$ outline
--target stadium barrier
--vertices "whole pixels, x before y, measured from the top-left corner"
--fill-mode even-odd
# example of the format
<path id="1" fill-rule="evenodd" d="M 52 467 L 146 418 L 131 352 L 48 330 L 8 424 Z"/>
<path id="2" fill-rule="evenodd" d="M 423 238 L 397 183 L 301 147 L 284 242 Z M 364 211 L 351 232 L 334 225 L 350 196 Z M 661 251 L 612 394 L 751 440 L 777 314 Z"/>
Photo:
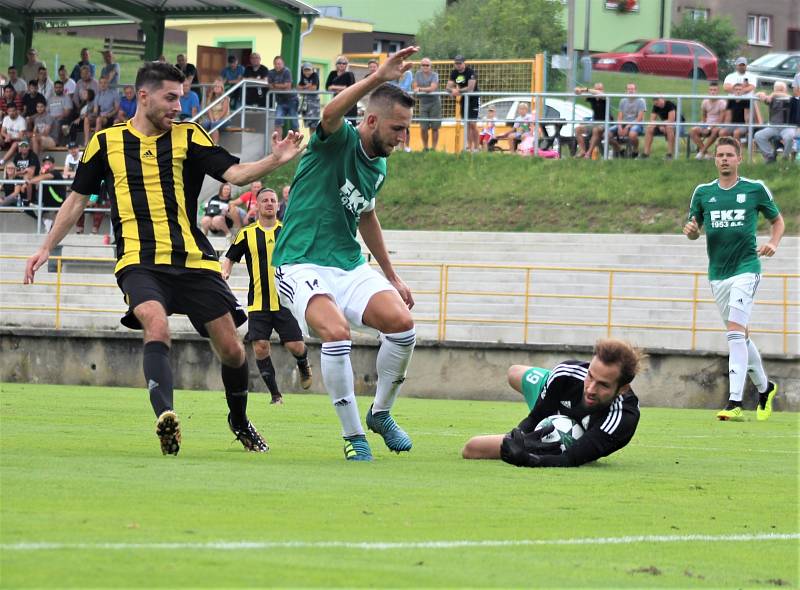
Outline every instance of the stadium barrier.
<path id="1" fill-rule="evenodd" d="M 44 206 L 44 191 L 51 186 L 62 186 L 69 187 L 72 183 L 72 179 L 66 180 L 44 180 L 37 183 L 36 196 L 35 202 L 27 203 L 20 200 L 15 206 L 0 206 L 0 212 L 19 212 L 28 214 L 36 218 L 37 234 L 42 233 L 42 229 L 49 229 L 45 223 L 45 213 L 50 212 L 56 213 L 61 206 Z M 90 213 L 101 212 L 110 214 L 110 208 L 101 208 L 87 207 L 83 212 Z M 3 181 L 2 184 L 11 184 L 16 185 L 25 184 L 25 180 L 16 179 Z"/>
<path id="2" fill-rule="evenodd" d="M 400 268 L 426 268 L 438 275 L 438 287 L 433 289 L 413 289 L 415 294 L 435 297 L 437 313 L 430 315 L 414 314 L 415 322 L 436 325 L 438 342 L 446 341 L 450 326 L 469 324 L 519 326 L 523 332 L 518 342 L 529 344 L 529 328 L 536 326 L 574 328 L 579 327 L 602 328 L 610 338 L 618 330 L 671 331 L 688 334 L 690 340 L 685 348 L 695 350 L 697 337 L 700 332 L 718 332 L 721 328 L 699 326 L 699 305 L 714 304 L 713 299 L 699 297 L 700 281 L 706 277 L 705 271 L 645 269 L 449 263 L 395 262 L 394 266 Z M 85 282 L 64 280 L 64 262 L 115 263 L 113 258 L 67 256 L 53 256 L 50 260 L 55 264 L 55 280 L 48 280 L 42 277 L 33 286 L 55 287 L 53 305 L 40 307 L 29 305 L 0 305 L 0 311 L 39 311 L 54 312 L 54 329 L 61 329 L 61 313 L 124 313 L 124 307 L 110 308 L 64 306 L 62 299 L 70 288 L 118 288 L 115 282 Z M 628 302 L 679 303 L 691 305 L 691 322 L 687 324 L 668 324 L 626 323 L 615 320 L 615 305 Z M 780 282 L 782 298 L 756 301 L 757 306 L 779 307 L 782 311 L 781 329 L 753 327 L 752 333 L 782 335 L 783 354 L 799 354 L 789 343 L 790 336 L 800 335 L 797 323 L 790 318 L 800 306 L 800 300 L 790 300 L 790 281 L 800 280 L 800 273 L 764 273 L 761 281 L 776 280 Z M 672 276 L 686 277 L 691 284 L 691 297 L 622 295 L 615 292 L 615 286 L 623 276 L 659 277 Z M 532 319 L 537 299 L 573 301 L 586 300 L 602 302 L 603 315 L 584 321 Z M 557 292 L 548 293 L 531 289 L 533 274 L 542 272 L 567 274 L 573 279 L 581 274 L 604 275 L 606 288 L 591 294 L 571 292 L 567 283 Z M 518 273 L 522 287 L 515 291 L 485 291 L 450 287 L 459 270 L 484 272 L 503 271 Z M 489 298 L 502 302 L 513 298 L 523 300 L 521 313 L 499 318 L 488 313 L 466 317 L 450 314 L 447 309 L 454 297 Z M 0 255 L 1 260 L 26 260 L 24 256 Z M 16 285 L 20 281 L 0 280 L 0 285 Z M 235 292 L 246 294 L 247 288 L 234 288 Z M 485 280 L 474 284 L 493 284 L 492 280 Z M 659 286 L 656 280 L 649 287 Z M 791 294 L 797 293 L 795 284 Z"/>

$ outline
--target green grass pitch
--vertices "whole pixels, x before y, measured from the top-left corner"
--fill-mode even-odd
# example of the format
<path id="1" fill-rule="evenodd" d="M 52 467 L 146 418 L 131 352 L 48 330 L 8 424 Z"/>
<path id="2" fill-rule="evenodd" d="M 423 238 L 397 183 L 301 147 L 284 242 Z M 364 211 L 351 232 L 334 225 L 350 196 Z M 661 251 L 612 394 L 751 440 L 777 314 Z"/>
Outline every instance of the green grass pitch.
<path id="1" fill-rule="evenodd" d="M 176 392 L 176 401 L 183 428 L 183 445 L 179 457 L 161 457 L 146 392 L 138 389 L 10 384 L 0 384 L 0 588 L 85 588 L 94 587 L 167 588 L 200 587 L 379 587 L 762 588 L 798 585 L 798 415 L 778 412 L 767 422 L 723 423 L 714 421 L 714 412 L 644 408 L 638 434 L 626 449 L 595 464 L 575 469 L 534 470 L 460 459 L 460 447 L 473 434 L 506 431 L 527 413 L 523 403 L 400 399 L 394 414 L 415 440 L 411 454 L 391 455 L 377 435 L 368 435 L 377 459 L 371 464 L 345 463 L 335 414 L 326 396 L 289 394 L 283 407 L 269 406 L 265 395 L 251 395 L 250 416 L 273 447 L 267 455 L 245 453 L 226 428 L 226 405 L 221 392 Z M 370 400 L 359 399 L 362 415 Z"/>

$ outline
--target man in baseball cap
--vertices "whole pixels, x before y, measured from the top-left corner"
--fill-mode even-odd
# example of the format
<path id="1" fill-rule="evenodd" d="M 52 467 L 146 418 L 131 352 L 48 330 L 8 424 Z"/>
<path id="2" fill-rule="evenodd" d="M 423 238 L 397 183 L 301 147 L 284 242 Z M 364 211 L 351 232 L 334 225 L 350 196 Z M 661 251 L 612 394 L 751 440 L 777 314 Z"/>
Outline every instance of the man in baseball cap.
<path id="1" fill-rule="evenodd" d="M 733 93 L 733 86 L 740 82 L 743 86 L 743 90 L 742 95 L 747 95 L 751 93 L 755 90 L 756 76 L 751 73 L 747 72 L 747 59 L 741 55 L 734 61 L 735 71 L 727 75 L 724 81 L 723 86 L 724 90 L 729 93 Z"/>

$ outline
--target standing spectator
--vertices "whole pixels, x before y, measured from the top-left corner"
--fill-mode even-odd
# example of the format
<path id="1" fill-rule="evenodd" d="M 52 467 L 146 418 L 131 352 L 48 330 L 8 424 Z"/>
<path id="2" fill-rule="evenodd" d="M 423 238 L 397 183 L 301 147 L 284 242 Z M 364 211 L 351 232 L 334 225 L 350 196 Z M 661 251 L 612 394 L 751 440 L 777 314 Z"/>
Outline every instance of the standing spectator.
<path id="1" fill-rule="evenodd" d="M 3 87 L 3 94 L 1 99 L 0 97 L 0 115 L 4 117 L 7 113 L 8 107 L 10 105 L 14 105 L 19 113 L 24 112 L 24 105 L 22 99 L 22 95 L 17 94 L 16 91 L 12 85 L 9 84 Z"/>
<path id="2" fill-rule="evenodd" d="M 224 96 L 224 84 L 222 80 L 218 78 L 207 95 L 206 105 L 210 107 L 206 113 L 206 118 L 201 125 L 209 132 L 212 139 L 216 144 L 219 140 L 219 131 L 225 129 L 228 125 L 226 119 L 230 112 L 230 98 L 226 96 L 212 107 L 210 105 L 219 99 Z M 222 121 L 220 126 L 216 129 L 213 128 Z"/>
<path id="3" fill-rule="evenodd" d="M 591 159 L 593 152 L 600 144 L 604 129 L 604 122 L 606 117 L 607 99 L 603 96 L 604 92 L 604 86 L 602 82 L 596 82 L 592 88 L 578 87 L 575 88 L 575 94 L 580 95 L 586 93 L 590 94 L 585 101 L 589 103 L 593 113 L 592 120 L 595 124 L 587 125 L 578 125 L 575 129 L 578 151 L 575 157 L 583 157 L 587 159 Z M 586 134 L 590 133 L 590 138 L 588 150 L 586 146 Z"/>
<path id="4" fill-rule="evenodd" d="M 44 96 L 46 100 L 50 99 L 54 92 L 54 82 L 48 78 L 48 71 L 46 67 L 40 67 L 36 78 L 37 82 L 37 91 Z"/>
<path id="5" fill-rule="evenodd" d="M 65 66 L 61 65 L 58 70 L 58 78 L 62 83 L 64 90 L 64 94 L 71 97 L 74 93 L 76 88 L 76 81 L 71 78 L 67 75 L 67 70 Z"/>
<path id="6" fill-rule="evenodd" d="M 642 124 L 647 107 L 644 98 L 635 98 L 631 95 L 636 94 L 636 85 L 630 82 L 626 87 L 626 93 L 632 96 L 623 98 L 619 101 L 617 124 L 609 128 L 610 142 L 616 155 L 620 154 L 621 144 L 625 139 L 631 147 L 633 159 L 638 156 L 639 137 L 643 131 Z"/>
<path id="7" fill-rule="evenodd" d="M 379 66 L 379 62 L 375 59 L 370 59 L 367 64 L 367 72 L 364 77 L 368 77 L 376 72 Z"/>
<path id="8" fill-rule="evenodd" d="M 439 138 L 439 131 L 441 124 L 441 97 L 435 93 L 439 91 L 439 74 L 433 70 L 430 58 L 426 57 L 420 61 L 420 69 L 415 73 L 412 85 L 412 89 L 418 99 L 421 137 L 424 151 L 428 151 L 429 129 L 431 133 L 431 150 L 436 151 Z"/>
<path id="9" fill-rule="evenodd" d="M 103 53 L 104 64 L 100 76 L 102 78 L 104 77 L 108 79 L 109 87 L 116 92 L 118 92 L 117 86 L 120 84 L 120 65 L 114 60 L 114 56 L 112 50 L 105 50 Z"/>
<path id="10" fill-rule="evenodd" d="M 90 54 L 88 48 L 83 48 L 80 53 L 81 59 L 73 68 L 70 77 L 77 84 L 82 77 L 81 71 L 83 67 L 88 67 L 90 72 L 90 77 L 94 80 L 96 73 L 96 65 L 90 62 Z"/>
<path id="11" fill-rule="evenodd" d="M 281 192 L 281 198 L 278 209 L 277 217 L 279 221 L 282 221 L 289 201 L 291 188 L 290 185 L 284 185 Z"/>
<path id="12" fill-rule="evenodd" d="M 753 75 L 746 73 L 747 61 L 746 57 L 738 57 L 735 61 L 735 70 L 726 76 L 723 83 L 723 88 L 727 93 L 732 93 L 734 89 L 734 85 L 738 83 L 742 85 L 742 92 L 744 95 L 752 93 L 755 89 L 755 79 Z"/>
<path id="13" fill-rule="evenodd" d="M 746 87 L 741 83 L 736 83 L 733 87 L 733 96 L 742 98 L 728 98 L 726 107 L 725 122 L 727 125 L 723 126 L 720 132 L 720 137 L 727 137 L 732 136 L 738 141 L 742 135 L 747 135 L 747 129 L 744 125 L 750 120 L 750 99 L 742 97 Z"/>
<path id="14" fill-rule="evenodd" d="M 298 98 L 296 93 L 292 92 L 290 93 L 281 93 L 275 94 L 276 110 L 276 119 L 275 124 L 277 129 L 283 126 L 285 121 L 291 130 L 296 131 L 299 129 L 297 114 L 298 108 Z M 274 68 L 269 71 L 268 77 L 271 90 L 276 91 L 284 91 L 291 90 L 293 86 L 292 74 L 285 66 L 282 56 L 276 56 L 273 61 Z"/>
<path id="15" fill-rule="evenodd" d="M 132 119 L 135 114 L 137 107 L 137 102 L 133 86 L 127 85 L 124 88 L 116 119 L 117 122 L 123 122 L 129 119 Z"/>
<path id="16" fill-rule="evenodd" d="M 193 119 L 198 113 L 200 109 L 200 103 L 198 95 L 190 89 L 192 78 L 185 78 L 182 84 L 183 86 L 183 95 L 180 97 L 181 111 L 178 118 L 181 120 Z"/>
<path id="17" fill-rule="evenodd" d="M 711 99 L 704 99 L 701 104 L 701 125 L 692 128 L 690 132 L 690 136 L 692 140 L 696 145 L 699 150 L 695 158 L 699 160 L 707 158 L 713 159 L 712 155 L 708 153 L 719 135 L 721 129 L 720 125 L 724 123 L 726 104 L 726 100 L 721 98 L 713 98 Z M 712 96 L 718 96 L 719 88 L 718 82 L 714 81 L 709 83 L 708 94 Z"/>
<path id="18" fill-rule="evenodd" d="M 794 97 L 800 98 L 800 60 L 797 63 L 797 71 L 793 79 L 792 85 L 793 87 L 793 93 Z"/>
<path id="19" fill-rule="evenodd" d="M 8 76 L 7 85 L 11 85 L 14 89 L 16 94 L 20 96 L 24 95 L 27 91 L 28 86 L 27 81 L 18 77 L 16 67 L 12 65 L 8 69 Z"/>
<path id="20" fill-rule="evenodd" d="M 780 138 L 784 147 L 784 157 L 788 159 L 792 152 L 792 145 L 795 134 L 795 129 L 791 127 L 777 127 L 781 125 L 789 125 L 790 97 L 786 84 L 781 81 L 776 81 L 773 86 L 773 92 L 769 95 L 763 92 L 757 93 L 758 100 L 769 104 L 769 126 L 762 129 L 755 133 L 754 137 L 755 145 L 762 154 L 766 163 L 770 163 L 776 161 L 776 151 L 772 144 L 773 139 Z"/>
<path id="21" fill-rule="evenodd" d="M 47 101 L 43 95 L 38 92 L 38 82 L 34 79 L 29 82 L 28 91 L 22 98 L 24 109 L 23 113 L 29 128 L 37 111 L 36 105 L 40 103 L 44 104 L 46 107 Z"/>
<path id="22" fill-rule="evenodd" d="M 62 173 L 56 169 L 53 156 L 47 155 L 42 158 L 40 172 L 28 180 L 27 187 L 30 195 L 29 202 L 38 206 L 38 190 L 39 184 L 43 181 L 59 181 L 63 180 Z M 61 206 L 66 198 L 66 185 L 48 184 L 43 187 L 42 194 L 42 206 L 50 208 Z M 48 211 L 43 214 L 45 228 L 48 232 L 55 214 Z"/>
<path id="23" fill-rule="evenodd" d="M 76 107 L 81 100 L 83 90 L 89 89 L 93 90 L 94 95 L 96 96 L 100 90 L 98 82 L 94 78 L 89 66 L 83 66 L 80 70 L 80 79 L 77 81 L 75 91 L 73 94 L 73 102 Z"/>
<path id="24" fill-rule="evenodd" d="M 220 76 L 225 83 L 224 88 L 226 90 L 238 83 L 243 79 L 244 71 L 244 67 L 238 63 L 238 58 L 234 55 L 229 55 L 227 59 L 228 66 L 220 72 Z M 236 108 L 240 99 L 240 91 L 230 94 L 231 103 L 231 107 Z"/>
<path id="25" fill-rule="evenodd" d="M 47 102 L 47 112 L 53 119 L 54 128 L 51 133 L 57 143 L 61 144 L 60 138 L 62 134 L 65 135 L 62 128 L 66 125 L 68 133 L 68 126 L 71 122 L 73 118 L 72 113 L 73 104 L 71 98 L 64 94 L 64 84 L 58 79 L 54 84 L 54 93 Z"/>
<path id="26" fill-rule="evenodd" d="M 252 182 L 249 190 L 241 194 L 229 204 L 233 208 L 237 208 L 240 210 L 242 226 L 248 225 L 258 218 L 258 210 L 257 197 L 263 186 L 262 182 L 257 180 Z"/>
<path id="27" fill-rule="evenodd" d="M 7 150 L 0 160 L 0 167 L 8 160 L 14 156 L 18 149 L 18 145 L 25 137 L 27 130 L 27 126 L 24 118 L 18 110 L 15 104 L 9 104 L 7 107 L 7 113 L 2 122 L 0 129 L 0 150 Z"/>
<path id="28" fill-rule="evenodd" d="M 38 157 L 30 148 L 30 144 L 27 139 L 23 139 L 18 142 L 18 150 L 13 160 L 16 167 L 17 178 L 20 178 L 26 181 L 23 190 L 23 198 L 27 203 L 31 203 L 32 189 L 30 183 L 31 179 L 38 175 L 40 170 L 40 162 Z"/>
<path id="29" fill-rule="evenodd" d="M 0 200 L 0 206 L 5 207 L 18 205 L 21 200 L 21 189 L 16 187 L 21 186 L 7 181 L 17 180 L 16 167 L 13 162 L 8 162 L 3 166 L 4 170 L 4 182 L 0 188 L 0 193 L 2 193 L 2 200 Z"/>
<path id="30" fill-rule="evenodd" d="M 311 134 L 314 133 L 319 123 L 320 113 L 320 99 L 319 94 L 301 94 L 302 105 L 299 111 L 303 116 L 304 125 L 308 128 Z M 313 68 L 311 62 L 303 62 L 301 70 L 301 76 L 296 88 L 299 90 L 309 92 L 318 92 L 320 83 L 318 74 Z"/>
<path id="31" fill-rule="evenodd" d="M 67 145 L 68 152 L 65 159 L 64 169 L 63 178 L 72 178 L 74 177 L 82 155 L 78 145 L 76 142 L 69 142 Z"/>
<path id="32" fill-rule="evenodd" d="M 348 71 L 349 62 L 345 56 L 341 55 L 336 58 L 336 69 L 328 74 L 325 87 L 327 91 L 333 92 L 335 96 L 346 88 L 355 84 L 355 78 L 352 72 Z M 344 115 L 347 120 L 354 122 L 358 115 L 358 107 L 356 103 Z"/>
<path id="33" fill-rule="evenodd" d="M 94 109 L 95 97 L 95 91 L 91 88 L 87 88 L 78 93 L 80 97 L 79 103 L 76 109 L 77 113 L 77 118 L 72 122 L 68 131 L 69 142 L 76 141 L 77 134 L 82 131 L 84 135 L 84 145 L 86 145 L 91 134 L 92 114 Z"/>
<path id="34" fill-rule="evenodd" d="M 245 68 L 243 77 L 246 79 L 253 79 L 268 82 L 269 69 L 261 63 L 261 57 L 259 53 L 254 52 L 250 54 L 250 64 Z M 246 104 L 254 106 L 265 107 L 268 88 L 269 87 L 255 84 L 248 87 L 246 93 Z"/>
<path id="35" fill-rule="evenodd" d="M 676 128 L 671 125 L 649 125 L 646 130 L 645 135 L 645 142 L 644 153 L 640 156 L 647 159 L 650 155 L 653 139 L 656 134 L 666 137 L 666 154 L 665 159 L 672 159 Z M 676 123 L 677 108 L 674 102 L 659 96 L 654 99 L 650 119 L 651 123 L 659 120 L 668 123 Z M 681 122 L 685 122 L 685 118 L 681 116 Z"/>
<path id="36" fill-rule="evenodd" d="M 477 123 L 479 108 L 479 98 L 469 94 L 478 92 L 477 74 L 472 68 L 467 66 L 463 56 L 457 55 L 454 59 L 454 68 L 451 72 L 446 87 L 453 97 L 462 97 L 461 107 L 462 115 L 467 121 L 468 130 L 467 147 L 468 151 L 479 151 L 479 133 Z"/>
<path id="37" fill-rule="evenodd" d="M 175 65 L 188 79 L 190 76 L 193 82 L 191 88 L 198 96 L 202 103 L 203 97 L 203 92 L 202 88 L 198 83 L 198 74 L 195 65 L 187 61 L 185 54 L 179 54 L 175 57 L 177 62 Z"/>
<path id="38" fill-rule="evenodd" d="M 47 112 L 46 104 L 40 102 L 36 104 L 36 113 L 32 120 L 31 141 L 31 146 L 33 150 L 37 155 L 41 155 L 42 151 L 52 149 L 57 145 L 53 135 L 56 127 L 54 118 Z"/>
<path id="39" fill-rule="evenodd" d="M 398 87 L 404 91 L 410 94 L 412 93 L 413 81 L 413 75 L 411 71 L 407 70 L 401 74 L 397 80 L 390 82 L 392 84 Z"/>
<path id="40" fill-rule="evenodd" d="M 101 77 L 99 83 L 100 90 L 96 97 L 92 118 L 95 124 L 94 131 L 96 132 L 106 128 L 114 123 L 119 109 L 120 100 L 120 96 L 117 90 L 110 88 L 109 78 Z M 86 137 L 87 145 L 90 138 L 91 137 Z"/>
<path id="41" fill-rule="evenodd" d="M 38 51 L 34 48 L 29 48 L 26 54 L 27 61 L 22 68 L 21 75 L 23 80 L 28 81 L 37 78 L 40 67 L 46 67 L 44 62 L 38 61 Z"/>

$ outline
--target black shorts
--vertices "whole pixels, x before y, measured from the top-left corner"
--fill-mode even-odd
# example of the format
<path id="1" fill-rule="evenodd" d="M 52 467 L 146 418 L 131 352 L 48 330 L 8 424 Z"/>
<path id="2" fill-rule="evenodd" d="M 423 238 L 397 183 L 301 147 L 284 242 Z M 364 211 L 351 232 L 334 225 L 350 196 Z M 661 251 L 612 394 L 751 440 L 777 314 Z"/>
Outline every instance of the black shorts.
<path id="1" fill-rule="evenodd" d="M 302 332 L 296 320 L 287 307 L 280 307 L 278 311 L 254 311 L 249 313 L 248 320 L 248 333 L 247 337 L 249 341 L 269 340 L 273 330 L 277 331 L 281 343 L 303 340 Z"/>
<path id="2" fill-rule="evenodd" d="M 197 332 L 204 337 L 209 337 L 204 324 L 221 317 L 228 313 L 232 314 L 236 327 L 240 326 L 247 321 L 247 315 L 220 274 L 213 271 L 201 269 L 185 269 L 168 266 L 146 266 L 138 265 L 124 270 L 117 278 L 118 285 L 124 294 L 129 310 L 121 320 L 122 325 L 132 329 L 142 329 L 141 324 L 133 313 L 133 308 L 146 301 L 158 301 L 165 307 L 167 315 L 178 314 L 186 314 Z"/>

